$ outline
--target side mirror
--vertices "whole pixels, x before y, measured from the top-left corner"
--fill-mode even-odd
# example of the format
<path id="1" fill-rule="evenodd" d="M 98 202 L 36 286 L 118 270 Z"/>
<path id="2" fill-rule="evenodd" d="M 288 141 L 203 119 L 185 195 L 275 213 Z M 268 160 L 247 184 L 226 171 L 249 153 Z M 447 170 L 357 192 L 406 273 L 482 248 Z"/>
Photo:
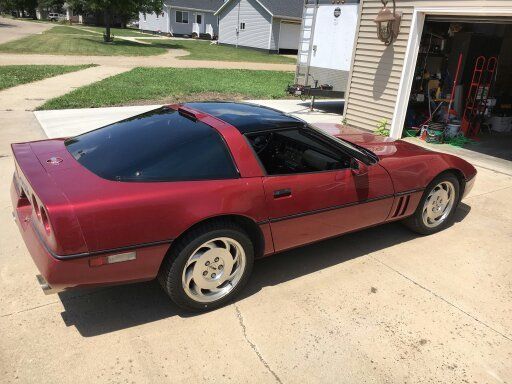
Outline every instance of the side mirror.
<path id="1" fill-rule="evenodd" d="M 358 176 L 362 176 L 367 174 L 368 172 L 368 166 L 362 162 L 354 158 L 352 158 L 350 163 L 350 167 L 353 175 Z"/>

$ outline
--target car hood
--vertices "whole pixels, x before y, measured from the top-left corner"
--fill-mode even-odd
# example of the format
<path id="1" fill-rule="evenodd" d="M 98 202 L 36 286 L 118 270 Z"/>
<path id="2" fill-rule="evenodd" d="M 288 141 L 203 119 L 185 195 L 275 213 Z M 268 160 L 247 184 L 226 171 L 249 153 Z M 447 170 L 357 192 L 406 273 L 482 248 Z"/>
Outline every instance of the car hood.
<path id="1" fill-rule="evenodd" d="M 391 157 L 395 158 L 412 157 L 428 153 L 432 153 L 432 151 L 401 140 L 397 140 L 384 136 L 375 134 L 364 130 L 339 124 L 324 124 L 315 124 L 315 126 L 325 132 L 349 142 L 365 148 L 373 152 L 382 160 Z"/>
<path id="2" fill-rule="evenodd" d="M 397 140 L 359 129 L 338 124 L 315 124 L 316 127 L 327 133 L 340 138 L 346 141 L 368 149 L 377 155 L 379 159 L 378 165 L 384 167 L 390 175 L 397 193 L 415 190 L 423 189 L 439 174 L 448 170 L 460 171 L 467 181 L 476 174 L 475 168 L 468 162 L 455 156 L 430 150 L 401 140 Z"/>

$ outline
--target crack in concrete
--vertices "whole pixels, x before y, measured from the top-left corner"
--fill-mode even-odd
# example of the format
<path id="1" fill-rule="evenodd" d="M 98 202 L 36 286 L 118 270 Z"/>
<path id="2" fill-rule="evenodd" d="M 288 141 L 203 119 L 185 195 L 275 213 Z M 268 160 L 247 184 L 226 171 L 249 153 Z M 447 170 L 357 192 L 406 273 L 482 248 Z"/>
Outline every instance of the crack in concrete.
<path id="1" fill-rule="evenodd" d="M 7 317 L 27 312 L 48 306 L 55 304 L 61 303 L 63 301 L 59 300 L 58 300 L 51 302 L 32 307 L 23 309 L 22 310 L 4 314 L 1 314 L 0 317 L 1 318 Z M 77 294 L 69 298 L 69 300 L 78 300 L 89 296 L 93 296 L 100 293 L 110 289 L 114 289 L 113 285 L 112 287 L 107 287 L 88 292 L 81 294 Z"/>
<path id="2" fill-rule="evenodd" d="M 59 301 L 52 301 L 54 302 L 47 303 L 33 307 L 24 309 L 16 312 L 6 313 L 8 314 L 2 314 L 0 317 L 2 318 L 11 316 L 22 313 L 31 311 L 37 309 L 55 304 L 61 302 Z"/>
<path id="3" fill-rule="evenodd" d="M 504 171 L 499 171 L 495 169 L 486 167 L 484 166 L 473 164 L 475 168 L 480 168 L 494 172 L 500 174 L 507 176 L 512 176 L 512 173 L 502 172 Z"/>
<path id="4" fill-rule="evenodd" d="M 242 329 L 243 335 L 245 340 L 257 356 L 260 361 L 265 367 L 274 377 L 277 383 L 282 384 L 282 382 L 278 375 L 271 369 L 269 365 L 263 357 L 259 351 L 256 345 L 249 339 L 247 335 L 247 331 L 242 314 L 239 308 L 236 304 L 233 304 L 240 325 Z"/>
<path id="5" fill-rule="evenodd" d="M 391 270 L 420 288 L 426 291 L 435 297 L 441 300 L 457 310 L 462 313 L 471 318 L 485 327 L 499 335 L 509 341 L 512 341 L 512 338 L 499 331 L 483 321 L 449 301 L 435 292 L 419 283 L 414 280 L 401 272 L 378 259 L 373 256 L 369 255 L 370 258 Z"/>
<path id="6" fill-rule="evenodd" d="M 490 191 L 482 193 L 476 195 L 472 195 L 465 198 L 464 200 L 471 199 L 473 198 L 482 196 L 487 195 L 492 193 L 501 191 L 512 188 L 512 186 L 509 186 L 505 187 Z"/>

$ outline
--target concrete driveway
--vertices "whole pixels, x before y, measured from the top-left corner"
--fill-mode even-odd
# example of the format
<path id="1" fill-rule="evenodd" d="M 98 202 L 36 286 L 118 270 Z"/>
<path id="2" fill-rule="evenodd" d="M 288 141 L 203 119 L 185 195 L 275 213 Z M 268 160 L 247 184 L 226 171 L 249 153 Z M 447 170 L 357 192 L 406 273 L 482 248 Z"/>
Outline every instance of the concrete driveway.
<path id="1" fill-rule="evenodd" d="M 43 23 L 30 22 L 26 21 L 6 18 L 0 16 L 0 44 L 25 37 L 29 35 L 41 33 L 53 26 Z"/>
<path id="2" fill-rule="evenodd" d="M 14 163 L 9 151 L 9 143 L 46 138 L 45 134 L 30 109 L 89 80 L 109 75 L 104 68 L 91 68 L 71 76 L 49 79 L 0 94 L 0 133 L 0 259 L 0 383 L 7 383 L 212 383 L 431 383 L 512 383 L 512 181 L 512 167 L 497 171 L 483 159 L 478 159 L 478 177 L 474 190 L 458 209 L 455 224 L 444 232 L 428 237 L 418 237 L 397 223 L 370 229 L 281 254 L 257 262 L 250 283 L 236 303 L 203 315 L 191 316 L 178 310 L 153 282 L 44 296 L 34 278 L 37 271 L 12 220 L 9 192 Z M 75 125 L 76 117 L 69 115 L 68 125 Z M 61 120 L 60 130 L 67 125 Z M 305 114 L 303 108 L 294 112 Z"/>
<path id="3" fill-rule="evenodd" d="M 0 337 L 0 382 L 90 383 L 117 382 L 149 383 L 162 382 L 277 383 L 434 382 L 503 383 L 512 381 L 512 201 L 512 177 L 480 167 L 475 189 L 457 210 L 457 222 L 448 230 L 430 237 L 418 237 L 397 223 L 370 229 L 281 254 L 257 262 L 250 284 L 236 303 L 207 314 L 190 316 L 177 309 L 154 282 L 44 296 L 33 278 L 37 271 L 10 216 L 9 183 L 13 165 L 9 153 L 0 158 L 0 176 L 4 181 L 0 188 Z M 35 122 L 26 128 L 12 114 L 10 134 L 1 136 L 3 143 L 19 140 L 15 132 L 29 128 L 23 139 L 45 137 Z"/>

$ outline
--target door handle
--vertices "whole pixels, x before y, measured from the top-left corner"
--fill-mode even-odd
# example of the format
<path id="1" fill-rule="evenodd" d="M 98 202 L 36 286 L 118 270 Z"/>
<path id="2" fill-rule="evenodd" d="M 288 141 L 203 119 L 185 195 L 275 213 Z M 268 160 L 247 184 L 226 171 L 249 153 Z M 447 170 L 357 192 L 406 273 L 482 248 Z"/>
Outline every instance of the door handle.
<path id="1" fill-rule="evenodd" d="M 273 193 L 273 196 L 275 199 L 284 197 L 291 196 L 291 190 L 290 188 L 286 188 L 286 189 L 275 190 Z"/>

